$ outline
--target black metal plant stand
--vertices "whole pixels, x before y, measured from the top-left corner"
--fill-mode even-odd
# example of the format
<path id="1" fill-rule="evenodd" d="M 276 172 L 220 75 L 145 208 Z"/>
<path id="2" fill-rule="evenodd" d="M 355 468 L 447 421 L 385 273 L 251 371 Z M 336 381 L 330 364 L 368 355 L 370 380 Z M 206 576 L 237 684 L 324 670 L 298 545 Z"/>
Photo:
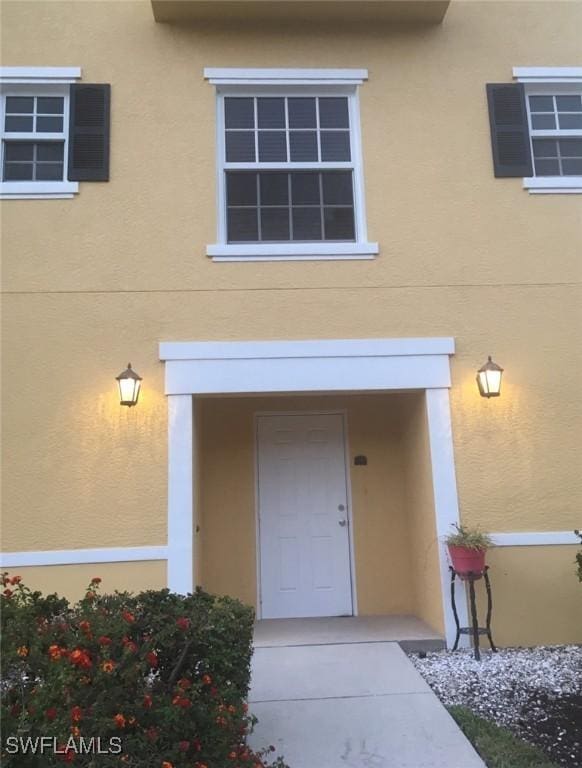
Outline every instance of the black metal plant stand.
<path id="1" fill-rule="evenodd" d="M 451 573 L 451 603 L 456 626 L 456 639 L 452 650 L 456 652 L 461 635 L 471 635 L 473 639 L 474 653 L 475 659 L 479 661 L 480 659 L 479 639 L 480 635 L 487 635 L 493 653 L 497 651 L 492 638 L 491 629 L 492 601 L 491 588 L 488 573 L 489 567 L 485 566 L 483 573 L 477 572 L 469 572 L 464 580 L 468 582 L 472 625 L 469 627 L 461 627 L 456 607 L 455 596 L 455 579 L 458 574 L 452 566 L 448 566 Z M 487 604 L 486 627 L 480 627 L 478 623 L 477 612 L 475 597 L 475 582 L 481 579 L 483 576 L 487 594 Z"/>

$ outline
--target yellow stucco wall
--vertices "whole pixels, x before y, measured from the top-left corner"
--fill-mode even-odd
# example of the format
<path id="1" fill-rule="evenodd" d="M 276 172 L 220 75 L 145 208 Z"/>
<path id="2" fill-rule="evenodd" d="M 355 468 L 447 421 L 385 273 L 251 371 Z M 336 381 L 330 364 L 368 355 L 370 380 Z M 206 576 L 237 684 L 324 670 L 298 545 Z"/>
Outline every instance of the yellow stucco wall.
<path id="1" fill-rule="evenodd" d="M 408 529 L 409 552 L 407 563 L 407 576 L 411 581 L 413 589 L 413 613 L 419 616 L 436 631 L 444 633 L 443 603 L 441 593 L 439 558 L 439 544 L 437 536 L 427 413 L 425 396 L 423 395 L 411 400 L 403 425 L 402 451 L 404 467 L 405 506 Z"/>
<path id="2" fill-rule="evenodd" d="M 363 615 L 394 613 L 406 614 L 414 612 L 408 560 L 409 535 L 403 495 L 401 437 L 402 415 L 411 400 L 410 395 L 395 394 L 386 396 L 241 398 L 200 400 L 198 404 L 197 415 L 200 432 L 201 463 L 200 468 L 201 501 L 199 514 L 202 586 L 212 592 L 232 594 L 256 606 L 257 596 L 255 418 L 257 412 L 345 411 L 350 465 L 357 595 L 359 613 Z M 353 459 L 358 453 L 368 456 L 368 466 L 354 466 Z"/>
<path id="3" fill-rule="evenodd" d="M 156 357 L 159 340 L 350 338 L 451 335 L 456 339 L 451 400 L 457 477 L 463 518 L 494 531 L 568 530 L 581 526 L 582 484 L 580 377 L 582 373 L 581 219 L 579 195 L 527 195 L 518 179 L 493 179 L 484 83 L 510 81 L 513 65 L 579 66 L 582 5 L 578 2 L 453 2 L 441 27 L 406 28 L 302 22 L 277 26 L 220 22 L 181 26 L 154 23 L 149 2 L 56 2 L 2 2 L 2 65 L 82 66 L 84 82 L 112 83 L 111 182 L 83 185 L 75 200 L 9 201 L 2 205 L 3 551 L 162 544 L 166 541 L 167 428 L 162 365 Z M 360 95 L 369 235 L 381 245 L 377 260 L 363 262 L 213 263 L 204 256 L 206 245 L 215 241 L 215 90 L 202 79 L 203 66 L 298 67 L 367 67 L 370 75 Z M 477 395 L 473 374 L 489 353 L 506 368 L 502 398 L 488 402 Z M 136 409 L 118 408 L 113 378 L 130 359 L 144 378 L 142 397 Z M 531 638 L 543 637 L 544 618 L 539 614 L 531 628 Z M 518 554 L 533 564 L 540 550 L 524 549 Z"/>
<path id="4" fill-rule="evenodd" d="M 7 569 L 10 575 L 20 575 L 27 586 L 34 590 L 40 590 L 45 594 L 56 593 L 71 600 L 79 600 L 85 593 L 88 585 L 93 577 L 102 577 L 100 588 L 101 593 L 113 592 L 113 590 L 135 592 L 150 589 L 163 589 L 166 585 L 166 563 L 162 561 L 138 561 L 129 562 L 31 567 L 22 567 Z"/>

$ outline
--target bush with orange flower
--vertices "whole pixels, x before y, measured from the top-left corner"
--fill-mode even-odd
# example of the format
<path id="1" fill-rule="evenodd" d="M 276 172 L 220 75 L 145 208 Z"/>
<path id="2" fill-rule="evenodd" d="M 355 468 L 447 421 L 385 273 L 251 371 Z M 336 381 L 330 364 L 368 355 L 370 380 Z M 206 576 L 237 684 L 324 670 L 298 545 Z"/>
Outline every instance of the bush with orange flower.
<path id="1" fill-rule="evenodd" d="M 99 577 L 92 580 L 82 600 L 72 606 L 66 599 L 29 590 L 20 578 L 3 574 L 2 611 L 2 765 L 7 768 L 51 768 L 66 763 L 88 767 L 193 768 L 246 768 L 286 768 L 281 758 L 272 763 L 270 747 L 257 754 L 247 746 L 247 738 L 256 720 L 248 714 L 245 701 L 249 688 L 254 612 L 235 599 L 212 596 L 200 590 L 185 597 L 165 590 L 130 593 L 100 594 Z M 53 737 L 59 745 L 68 745 L 60 753 L 12 754 L 6 749 L 7 737 Z M 76 742 L 98 738 L 103 754 L 82 754 Z M 113 736 L 120 740 L 121 751 L 106 752 Z"/>

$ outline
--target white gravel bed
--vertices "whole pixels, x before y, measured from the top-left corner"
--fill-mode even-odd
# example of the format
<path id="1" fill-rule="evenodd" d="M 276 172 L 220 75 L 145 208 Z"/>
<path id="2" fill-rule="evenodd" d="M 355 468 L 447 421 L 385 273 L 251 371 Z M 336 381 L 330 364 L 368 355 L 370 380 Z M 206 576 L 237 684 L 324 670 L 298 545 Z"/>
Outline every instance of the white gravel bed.
<path id="1" fill-rule="evenodd" d="M 543 646 L 534 648 L 501 649 L 496 653 L 483 649 L 481 662 L 476 661 L 471 650 L 461 650 L 453 653 L 445 651 L 427 654 L 425 659 L 416 654 L 410 656 L 414 665 L 445 705 L 464 705 L 478 715 L 512 730 L 533 743 L 537 743 L 548 751 L 558 764 L 572 766 L 582 765 L 582 720 L 577 722 L 580 709 L 572 709 L 575 715 L 563 716 L 563 705 L 579 707 L 582 694 L 582 646 Z M 544 738 L 539 732 L 545 729 L 547 733 Z"/>

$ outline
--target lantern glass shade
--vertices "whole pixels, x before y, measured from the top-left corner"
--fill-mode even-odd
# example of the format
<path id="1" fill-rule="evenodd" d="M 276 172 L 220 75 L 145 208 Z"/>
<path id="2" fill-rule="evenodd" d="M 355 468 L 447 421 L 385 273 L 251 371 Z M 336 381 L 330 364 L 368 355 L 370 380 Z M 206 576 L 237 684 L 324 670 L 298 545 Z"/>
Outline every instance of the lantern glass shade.
<path id="1" fill-rule="evenodd" d="M 490 355 L 487 362 L 478 370 L 476 378 L 481 396 L 489 398 L 500 396 L 501 384 L 503 369 L 492 360 Z"/>
<path id="2" fill-rule="evenodd" d="M 118 383 L 120 400 L 120 404 L 131 407 L 137 404 L 139 395 L 142 379 L 132 368 L 131 363 L 128 363 L 127 369 L 118 375 L 116 379 Z"/>

